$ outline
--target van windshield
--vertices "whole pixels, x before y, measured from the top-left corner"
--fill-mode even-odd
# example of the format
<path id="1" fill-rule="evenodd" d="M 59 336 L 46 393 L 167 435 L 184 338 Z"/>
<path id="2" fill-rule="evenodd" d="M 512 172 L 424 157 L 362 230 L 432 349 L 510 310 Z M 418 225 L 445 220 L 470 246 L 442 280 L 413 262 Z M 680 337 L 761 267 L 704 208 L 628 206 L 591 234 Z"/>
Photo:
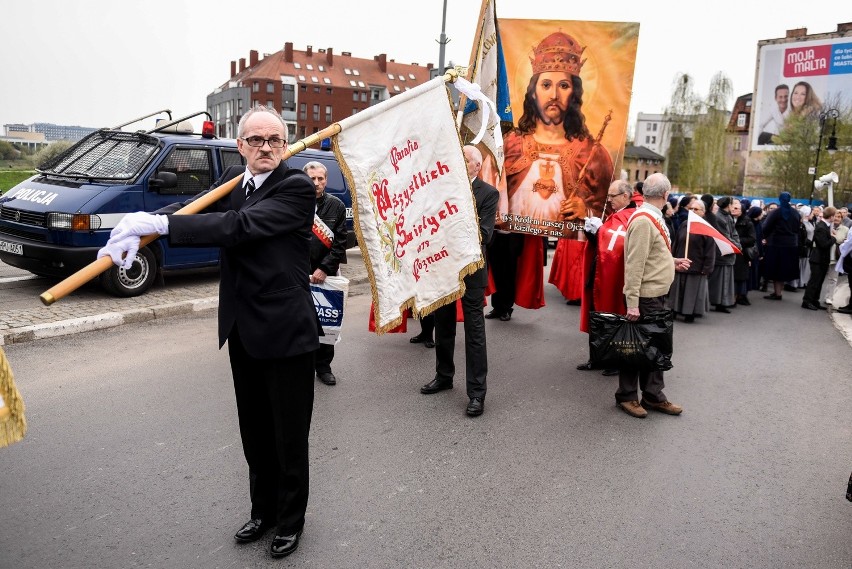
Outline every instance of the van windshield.
<path id="1" fill-rule="evenodd" d="M 159 150 L 161 144 L 157 138 L 140 132 L 124 132 L 103 129 L 92 133 L 60 155 L 44 164 L 37 170 L 44 174 L 75 178 L 82 178 L 104 180 L 131 181 L 136 178 Z"/>

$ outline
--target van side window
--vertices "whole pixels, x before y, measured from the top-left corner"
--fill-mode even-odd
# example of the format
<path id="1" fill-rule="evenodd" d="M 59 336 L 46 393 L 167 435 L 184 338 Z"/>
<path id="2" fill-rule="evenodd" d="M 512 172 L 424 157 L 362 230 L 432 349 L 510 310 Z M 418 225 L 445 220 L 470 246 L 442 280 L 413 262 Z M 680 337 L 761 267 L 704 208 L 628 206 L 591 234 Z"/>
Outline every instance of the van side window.
<path id="1" fill-rule="evenodd" d="M 229 167 L 234 166 L 245 165 L 245 160 L 239 152 L 235 150 L 221 149 L 220 151 L 220 155 L 223 171 L 228 169 Z"/>
<path id="2" fill-rule="evenodd" d="M 211 165 L 210 154 L 207 149 L 191 148 L 178 148 L 174 149 L 158 168 L 158 173 L 165 171 L 176 173 L 177 179 L 177 187 L 167 193 L 194 195 L 209 188 L 211 184 Z"/>

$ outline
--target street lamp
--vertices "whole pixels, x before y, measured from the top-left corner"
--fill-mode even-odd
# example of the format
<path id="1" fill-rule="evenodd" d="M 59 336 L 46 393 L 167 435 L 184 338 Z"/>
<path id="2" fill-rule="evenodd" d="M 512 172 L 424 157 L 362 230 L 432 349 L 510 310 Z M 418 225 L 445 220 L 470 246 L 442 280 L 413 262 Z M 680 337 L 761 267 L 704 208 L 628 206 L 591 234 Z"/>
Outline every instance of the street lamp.
<path id="1" fill-rule="evenodd" d="M 832 130 L 826 149 L 831 155 L 837 150 L 836 141 L 836 122 L 839 115 L 839 111 L 833 108 L 820 112 L 818 116 L 820 128 L 819 137 L 817 148 L 815 165 L 813 169 L 813 174 L 812 187 L 809 202 L 811 205 L 813 201 L 814 191 L 816 189 L 817 175 L 817 171 L 819 164 L 819 158 L 824 131 L 826 119 L 829 118 L 833 119 Z"/>

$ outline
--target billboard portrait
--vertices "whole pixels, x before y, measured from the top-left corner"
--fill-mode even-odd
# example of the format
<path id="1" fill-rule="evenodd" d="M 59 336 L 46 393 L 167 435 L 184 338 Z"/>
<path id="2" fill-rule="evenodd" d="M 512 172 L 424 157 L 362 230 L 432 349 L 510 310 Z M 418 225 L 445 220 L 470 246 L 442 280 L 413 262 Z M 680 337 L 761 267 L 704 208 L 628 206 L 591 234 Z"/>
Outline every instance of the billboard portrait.
<path id="1" fill-rule="evenodd" d="M 639 32 L 639 23 L 508 19 L 499 19 L 499 31 L 505 62 L 514 128 L 504 135 L 504 169 L 498 185 L 501 194 L 498 227 L 510 232 L 577 240 L 587 216 L 602 216 L 609 185 L 618 172 L 624 148 Z"/>
<path id="2" fill-rule="evenodd" d="M 842 112 L 852 104 L 852 41 L 848 38 L 829 39 L 766 45 L 760 47 L 758 59 L 758 79 L 754 103 L 751 142 L 751 150 L 774 150 L 779 148 L 778 135 L 783 131 L 785 122 L 791 116 L 818 117 L 819 113 L 832 107 Z"/>

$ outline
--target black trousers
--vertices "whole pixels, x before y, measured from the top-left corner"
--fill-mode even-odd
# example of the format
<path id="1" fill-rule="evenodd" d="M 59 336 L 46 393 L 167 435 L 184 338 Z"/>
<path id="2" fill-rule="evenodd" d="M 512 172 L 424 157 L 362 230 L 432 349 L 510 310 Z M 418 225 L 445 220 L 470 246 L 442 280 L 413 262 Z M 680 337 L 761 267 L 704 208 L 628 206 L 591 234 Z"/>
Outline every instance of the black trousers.
<path id="1" fill-rule="evenodd" d="M 289 535 L 301 530 L 304 524 L 309 492 L 309 435 L 314 395 L 314 351 L 281 359 L 261 360 L 253 358 L 246 353 L 236 326 L 227 340 L 233 376 L 242 445 L 249 468 L 251 507 L 251 517 L 273 521 L 277 526 L 278 534 Z"/>
<path id="2" fill-rule="evenodd" d="M 811 273 L 803 298 L 803 303 L 807 302 L 819 307 L 820 293 L 826 276 L 828 272 L 829 266 L 813 262 L 809 262 Z"/>
<path id="3" fill-rule="evenodd" d="M 468 287 L 461 300 L 464 320 L 466 369 L 466 385 L 468 398 L 484 398 L 486 393 L 487 362 L 486 339 L 483 307 L 484 301 L 484 287 Z M 442 381 L 452 381 L 455 373 L 454 358 L 454 351 L 456 335 L 456 303 L 451 303 L 434 311 L 435 319 L 436 378 Z"/>
<path id="4" fill-rule="evenodd" d="M 619 373 L 619 387 L 615 394 L 616 402 L 639 401 L 637 386 L 642 392 L 642 397 L 653 403 L 661 403 L 667 400 L 663 392 L 664 384 L 664 371 L 642 371 L 632 368 L 620 368 Z M 666 296 L 649 298 L 639 298 L 639 306 L 640 314 L 662 311 L 666 309 Z"/>
<path id="5" fill-rule="evenodd" d="M 331 368 L 330 365 L 334 357 L 334 344 L 328 344 L 320 343 L 320 346 L 315 353 L 315 371 L 318 373 L 322 373 L 331 372 Z"/>
<path id="6" fill-rule="evenodd" d="M 421 331 L 419 335 L 421 338 L 432 340 L 435 326 L 434 314 L 430 314 L 420 319 L 420 325 Z"/>
<path id="7" fill-rule="evenodd" d="M 496 290 L 491 294 L 491 306 L 499 314 L 507 313 L 512 309 L 515 299 L 517 267 L 518 261 L 523 249 L 524 235 L 500 233 L 495 231 L 487 250 L 487 258 Z"/>

